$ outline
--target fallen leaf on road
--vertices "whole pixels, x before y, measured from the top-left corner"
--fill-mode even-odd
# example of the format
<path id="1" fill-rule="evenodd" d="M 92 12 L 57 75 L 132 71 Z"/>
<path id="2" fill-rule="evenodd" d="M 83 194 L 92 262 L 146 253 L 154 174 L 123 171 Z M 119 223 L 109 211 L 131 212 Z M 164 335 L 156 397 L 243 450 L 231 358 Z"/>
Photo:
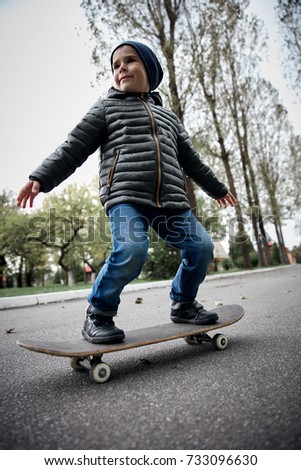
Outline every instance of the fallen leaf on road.
<path id="1" fill-rule="evenodd" d="M 11 328 L 6 330 L 6 334 L 10 334 L 15 333 L 15 327 Z"/>

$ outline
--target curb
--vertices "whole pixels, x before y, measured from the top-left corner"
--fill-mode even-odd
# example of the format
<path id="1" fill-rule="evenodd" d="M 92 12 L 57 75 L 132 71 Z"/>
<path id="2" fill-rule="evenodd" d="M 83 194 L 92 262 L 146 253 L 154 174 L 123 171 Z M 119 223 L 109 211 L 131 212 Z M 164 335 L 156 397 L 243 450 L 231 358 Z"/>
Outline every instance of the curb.
<path id="1" fill-rule="evenodd" d="M 87 297 L 91 290 L 92 289 L 84 289 L 80 290 L 63 291 L 59 292 L 31 295 L 17 296 L 4 298 L 0 298 L 0 310 L 32 306 L 51 303 L 57 302 L 61 302 L 73 300 L 82 299 Z M 164 287 L 168 287 L 172 281 L 168 280 L 169 281 L 160 281 L 145 283 L 129 285 L 125 286 L 123 292 L 130 292 L 143 290 L 148 289 Z"/>
<path id="2" fill-rule="evenodd" d="M 0 310 L 24 307 L 45 304 L 57 302 L 61 302 L 86 298 L 89 293 L 90 293 L 91 289 L 80 289 L 82 290 L 66 291 L 33 295 L 15 296 L 14 297 L 0 298 Z M 205 280 L 204 284 L 211 281 L 220 280 L 227 278 L 239 277 L 247 275 L 253 275 L 259 273 L 263 273 L 291 267 L 293 265 L 284 265 L 275 267 L 256 269 L 258 270 L 243 271 L 232 273 L 218 274 L 208 275 Z M 163 281 L 158 281 L 134 284 L 130 284 L 124 287 L 123 292 L 132 292 L 165 287 L 169 287 L 171 283 L 171 280 L 165 280 Z"/>

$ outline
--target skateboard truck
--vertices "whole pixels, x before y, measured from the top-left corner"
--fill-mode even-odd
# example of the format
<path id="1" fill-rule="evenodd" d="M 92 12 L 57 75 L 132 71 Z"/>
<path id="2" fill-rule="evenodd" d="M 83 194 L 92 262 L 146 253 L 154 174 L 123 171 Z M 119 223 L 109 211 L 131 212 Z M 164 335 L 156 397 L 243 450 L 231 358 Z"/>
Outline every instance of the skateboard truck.
<path id="1" fill-rule="evenodd" d="M 200 344 L 203 342 L 207 342 L 212 343 L 217 350 L 222 350 L 226 348 L 228 344 L 228 340 L 226 336 L 222 334 L 215 334 L 213 338 L 211 337 L 206 333 L 202 333 L 194 335 L 188 336 L 184 338 L 185 342 L 190 345 Z"/>

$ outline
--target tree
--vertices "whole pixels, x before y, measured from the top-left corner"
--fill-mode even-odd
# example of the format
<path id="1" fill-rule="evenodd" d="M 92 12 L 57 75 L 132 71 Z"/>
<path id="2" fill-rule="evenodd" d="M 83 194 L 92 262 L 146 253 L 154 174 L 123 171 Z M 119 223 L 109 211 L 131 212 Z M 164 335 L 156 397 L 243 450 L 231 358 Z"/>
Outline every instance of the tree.
<path id="1" fill-rule="evenodd" d="M 144 277 L 155 280 L 170 279 L 174 277 L 179 266 L 181 262 L 180 250 L 172 247 L 166 243 L 158 237 L 154 237 L 151 242 L 147 260 L 143 267 L 142 274 Z"/>
<path id="2" fill-rule="evenodd" d="M 12 192 L 8 194 L 3 193 L 1 197 L 1 210 L 0 214 L 1 232 L 0 240 L 1 254 L 1 271 L 0 276 L 2 282 L 2 275 L 7 275 L 16 276 L 17 280 L 17 286 L 22 287 L 25 279 L 26 286 L 31 286 L 35 280 L 43 279 L 47 271 L 48 255 L 44 248 L 40 246 L 34 247 L 26 242 L 30 233 L 30 217 L 28 213 L 21 213 L 16 207 Z"/>
<path id="3" fill-rule="evenodd" d="M 213 142 L 217 141 L 219 147 L 215 150 L 211 144 L 207 143 L 211 154 L 222 161 L 231 193 L 237 194 L 232 168 L 233 160 L 230 149 L 231 145 L 229 136 L 233 135 L 229 113 L 227 113 L 227 107 L 233 112 L 231 104 L 235 103 L 235 95 L 229 93 L 229 74 L 225 66 L 227 59 L 231 58 L 232 70 L 232 78 L 235 66 L 241 59 L 241 55 L 233 52 L 232 44 L 236 43 L 238 25 L 242 20 L 242 13 L 248 2 L 229 2 L 223 3 L 213 0 L 208 6 L 207 2 L 189 1 L 185 13 L 188 26 L 187 55 L 191 49 L 194 72 L 193 76 L 199 84 L 211 116 L 211 123 L 216 134 L 215 138 L 206 139 Z M 235 206 L 238 230 L 237 235 L 241 241 L 239 245 L 241 250 L 245 268 L 250 268 L 250 260 L 248 247 L 246 243 L 247 239 L 241 203 Z"/>
<path id="4" fill-rule="evenodd" d="M 279 248 L 277 244 L 275 242 L 272 246 L 272 261 L 273 265 L 277 265 L 281 264 L 281 258 Z"/>
<path id="5" fill-rule="evenodd" d="M 301 135 L 294 135 L 292 132 L 289 137 L 288 148 L 288 154 L 290 157 L 288 171 L 292 177 L 293 183 L 290 187 L 290 202 L 288 205 L 290 209 L 290 214 L 294 219 L 297 227 L 298 225 L 301 232 L 301 216 L 300 212 L 301 206 Z"/>
<path id="6" fill-rule="evenodd" d="M 6 229 L 7 219 L 10 213 L 11 206 L 10 203 L 12 199 L 12 193 L 7 194 L 4 190 L 0 196 L 0 228 L 1 226 L 0 234 L 0 288 L 4 287 L 3 286 L 3 277 L 5 273 L 7 266 L 7 237 L 5 231 Z"/>
<path id="7" fill-rule="evenodd" d="M 74 282 L 73 272 L 78 264 L 83 262 L 89 251 L 88 246 L 99 242 L 96 236 L 96 223 L 100 205 L 97 192 L 93 186 L 87 187 L 83 185 L 70 184 L 58 194 L 54 193 L 44 200 L 43 206 L 30 221 L 31 235 L 29 239 L 29 243 L 34 246 L 42 245 L 48 247 L 51 251 L 54 260 L 63 270 L 65 274 L 65 281 L 71 286 Z"/>
<path id="8" fill-rule="evenodd" d="M 251 156 L 250 143 L 250 130 L 252 123 L 252 113 L 254 98 L 253 87 L 257 80 L 258 60 L 258 51 L 262 47 L 263 41 L 261 38 L 261 26 L 256 17 L 252 16 L 249 20 L 247 16 L 244 21 L 239 21 L 235 30 L 235 34 L 231 34 L 231 31 L 226 30 L 227 41 L 224 55 L 229 81 L 224 80 L 224 92 L 231 114 L 241 162 L 242 173 L 244 181 L 248 206 L 252 223 L 253 231 L 257 245 L 259 260 L 260 265 L 264 266 L 268 265 L 268 247 L 264 227 L 262 222 L 263 218 L 260 200 L 255 175 L 254 167 Z M 240 59 L 236 60 L 238 55 L 240 55 Z"/>
<path id="9" fill-rule="evenodd" d="M 283 60 L 284 66 L 287 72 L 287 76 L 291 82 L 297 96 L 301 99 L 301 89 L 300 85 L 301 81 L 301 5 L 300 0 L 278 0 L 276 8 L 276 11 L 279 22 L 281 32 L 284 40 L 285 47 L 287 52 Z"/>
<path id="10" fill-rule="evenodd" d="M 80 257 L 83 261 L 84 265 L 90 267 L 94 277 L 96 275 L 105 263 L 111 247 L 111 236 L 109 226 L 109 221 L 105 213 L 104 209 L 100 207 L 96 217 L 90 216 L 84 229 L 81 233 L 81 243 L 79 247 Z"/>
<path id="11" fill-rule="evenodd" d="M 243 258 L 242 257 L 240 247 L 239 249 L 240 240 L 238 239 L 234 236 L 231 240 L 230 238 L 229 247 L 229 254 L 234 266 L 240 269 L 244 268 Z M 245 243 L 247 244 L 250 255 L 251 263 L 251 267 L 256 267 L 258 263 L 258 256 L 256 252 L 250 239 L 248 238 L 246 242 Z"/>
<path id="12" fill-rule="evenodd" d="M 280 102 L 277 90 L 268 81 L 262 80 L 258 82 L 257 93 L 258 98 L 253 104 L 255 111 L 253 122 L 254 126 L 252 130 L 252 148 L 258 176 L 265 191 L 262 198 L 266 200 L 266 214 L 272 216 L 272 220 L 275 226 L 281 262 L 287 264 L 288 260 L 282 229 L 283 220 L 294 217 L 300 206 L 300 188 L 301 174 L 300 170 L 301 156 L 301 144 L 300 137 L 295 137 L 292 132 L 292 128 L 288 120 L 287 111 Z"/>

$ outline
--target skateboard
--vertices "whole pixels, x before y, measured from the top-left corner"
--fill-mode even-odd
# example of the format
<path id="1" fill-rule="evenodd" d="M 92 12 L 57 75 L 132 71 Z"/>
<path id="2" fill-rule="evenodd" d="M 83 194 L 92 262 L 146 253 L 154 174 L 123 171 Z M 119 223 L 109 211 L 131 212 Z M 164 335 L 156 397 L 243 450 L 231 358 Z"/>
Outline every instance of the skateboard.
<path id="1" fill-rule="evenodd" d="M 218 306 L 212 310 L 218 314 L 219 318 L 216 323 L 209 325 L 197 325 L 169 323 L 126 332 L 126 336 L 123 342 L 107 344 L 99 344 L 89 343 L 85 338 L 61 342 L 53 341 L 31 340 L 17 340 L 17 344 L 22 347 L 29 350 L 49 355 L 67 357 L 71 358 L 71 366 L 75 371 L 90 370 L 90 378 L 95 382 L 100 384 L 106 382 L 109 378 L 111 373 L 110 366 L 102 361 L 103 354 L 125 350 L 182 338 L 190 345 L 200 344 L 203 342 L 211 342 L 218 351 L 227 348 L 228 340 L 223 334 L 218 333 L 211 337 L 208 332 L 226 327 L 240 320 L 244 314 L 244 309 L 238 305 Z"/>

